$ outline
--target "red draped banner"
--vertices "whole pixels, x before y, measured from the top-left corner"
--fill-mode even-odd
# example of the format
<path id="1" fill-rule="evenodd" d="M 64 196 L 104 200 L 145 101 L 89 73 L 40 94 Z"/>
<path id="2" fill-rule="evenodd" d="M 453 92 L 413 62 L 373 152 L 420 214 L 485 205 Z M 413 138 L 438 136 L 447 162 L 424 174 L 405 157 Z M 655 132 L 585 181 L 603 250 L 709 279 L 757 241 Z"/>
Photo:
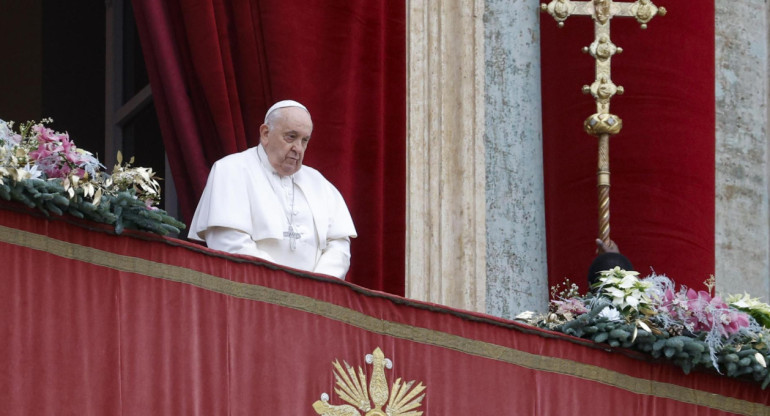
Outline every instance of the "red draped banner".
<path id="1" fill-rule="evenodd" d="M 624 121 L 622 131 L 610 139 L 611 203 L 611 237 L 643 276 L 655 271 L 696 289 L 705 289 L 701 283 L 714 273 L 715 133 L 714 62 L 714 3 L 678 0 L 656 0 L 655 4 L 667 8 L 665 17 L 655 17 L 643 31 L 634 18 L 620 17 L 611 20 L 611 41 L 624 50 L 612 58 L 612 82 L 625 88 L 625 94 L 612 98 L 610 110 Z M 588 16 L 571 16 L 561 30 L 551 17 L 544 13 L 541 17 L 541 31 L 544 159 L 549 281 L 552 286 L 567 277 L 574 281 L 584 282 L 591 259 L 596 253 L 595 239 L 598 234 L 596 174 L 598 140 L 582 131 L 583 121 L 597 110 L 593 98 L 581 93 L 581 86 L 594 83 L 594 58 L 580 50 L 594 41 L 593 21 Z"/>
<path id="2" fill-rule="evenodd" d="M 406 59 L 405 4 L 386 0 L 351 1 L 345 0 L 168 0 L 132 0 L 159 120 L 184 219 L 190 220 L 212 164 L 221 157 L 256 145 L 266 109 L 275 101 L 294 98 L 307 106 L 313 116 L 314 130 L 304 163 L 321 171 L 343 193 L 360 236 L 351 244 L 352 262 L 348 280 L 367 287 L 397 294 L 404 294 L 405 234 Z"/>
<path id="3" fill-rule="evenodd" d="M 650 415 L 679 415 L 768 414 L 770 397 L 755 384 L 706 373 L 686 375 L 673 365 L 649 363 L 630 351 L 595 348 L 593 343 L 513 322 L 405 299 L 330 278 L 284 269 L 246 257 L 228 256 L 180 241 L 139 233 L 116 237 L 101 227 L 90 230 L 61 221 L 50 221 L 11 211 L 0 212 L 0 257 L 4 266 L 0 279 L 0 414 L 151 415 L 313 415 L 323 393 L 329 394 L 328 405 L 344 404 L 337 391 L 334 361 L 346 375 L 346 363 L 361 375 L 358 384 L 376 386 L 368 399 L 372 407 L 395 395 L 395 385 L 415 381 L 409 388 L 426 387 L 416 409 L 426 415 L 573 414 L 608 415 L 627 413 Z M 364 359 L 379 348 L 388 361 Z"/>

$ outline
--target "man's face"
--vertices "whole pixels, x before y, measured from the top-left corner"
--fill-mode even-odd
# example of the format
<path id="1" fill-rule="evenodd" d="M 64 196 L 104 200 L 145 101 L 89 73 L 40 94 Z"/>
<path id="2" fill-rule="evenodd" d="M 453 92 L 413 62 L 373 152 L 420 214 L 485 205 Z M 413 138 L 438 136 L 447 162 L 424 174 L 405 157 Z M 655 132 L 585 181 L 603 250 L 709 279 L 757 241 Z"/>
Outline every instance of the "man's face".
<path id="1" fill-rule="evenodd" d="M 310 115 L 304 109 L 296 107 L 287 107 L 276 110 L 271 116 L 273 128 L 266 124 L 260 126 L 260 141 L 267 155 L 271 165 L 281 176 L 288 176 L 294 174 L 300 169 L 313 127 Z"/>

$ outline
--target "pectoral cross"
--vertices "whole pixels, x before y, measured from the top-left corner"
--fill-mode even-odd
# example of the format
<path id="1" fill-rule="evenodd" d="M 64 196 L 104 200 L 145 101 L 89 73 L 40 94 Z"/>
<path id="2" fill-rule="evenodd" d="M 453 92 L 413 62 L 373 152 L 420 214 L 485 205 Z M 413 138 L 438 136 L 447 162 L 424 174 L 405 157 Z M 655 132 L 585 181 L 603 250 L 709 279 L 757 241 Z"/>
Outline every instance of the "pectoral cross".
<path id="1" fill-rule="evenodd" d="M 655 6 L 651 0 L 638 0 L 634 2 L 616 2 L 609 0 L 573 1 L 569 0 L 553 0 L 547 4 L 541 4 L 542 11 L 547 12 L 558 22 L 559 27 L 563 27 L 566 19 L 573 15 L 591 16 L 595 23 L 595 41 L 589 46 L 583 48 L 583 52 L 588 53 L 596 60 L 596 78 L 591 86 L 583 85 L 583 93 L 593 95 L 598 110 L 584 121 L 584 131 L 599 138 L 597 182 L 599 202 L 599 238 L 607 244 L 610 242 L 609 205 L 610 172 L 609 167 L 609 137 L 619 132 L 622 127 L 622 120 L 609 112 L 610 99 L 616 94 L 624 94 L 623 86 L 617 86 L 612 82 L 610 68 L 612 55 L 621 53 L 623 49 L 613 44 L 610 37 L 610 20 L 614 17 L 634 17 L 640 24 L 642 29 L 646 29 L 648 22 L 656 15 L 666 15 L 666 9 Z"/>
<path id="2" fill-rule="evenodd" d="M 295 250 L 296 248 L 296 242 L 300 237 L 301 239 L 301 234 L 297 232 L 295 232 L 291 224 L 289 224 L 288 229 L 289 230 L 283 233 L 284 238 L 289 238 L 290 240 L 290 246 L 291 250 Z"/>

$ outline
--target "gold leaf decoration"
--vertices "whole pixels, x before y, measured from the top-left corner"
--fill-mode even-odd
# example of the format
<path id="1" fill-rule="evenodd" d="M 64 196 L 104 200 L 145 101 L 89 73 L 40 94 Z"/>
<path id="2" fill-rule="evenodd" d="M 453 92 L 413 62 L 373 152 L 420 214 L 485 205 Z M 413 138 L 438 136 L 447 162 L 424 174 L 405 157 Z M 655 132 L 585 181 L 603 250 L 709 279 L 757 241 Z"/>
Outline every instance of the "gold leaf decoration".
<path id="1" fill-rule="evenodd" d="M 340 399 L 349 404 L 335 405 L 329 403 L 329 396 L 325 393 L 312 406 L 319 416 L 420 416 L 424 413 L 415 409 L 420 407 L 424 398 L 426 386 L 421 382 L 414 386 L 415 380 L 404 383 L 399 377 L 389 390 L 385 373 L 385 369 L 391 369 L 393 365 L 392 361 L 384 356 L 382 350 L 378 347 L 372 353 L 365 356 L 365 361 L 372 366 L 372 370 L 367 389 L 367 377 L 360 365 L 357 371 L 344 360 L 342 364 L 336 359 L 332 364 L 336 382 L 334 391 Z"/>

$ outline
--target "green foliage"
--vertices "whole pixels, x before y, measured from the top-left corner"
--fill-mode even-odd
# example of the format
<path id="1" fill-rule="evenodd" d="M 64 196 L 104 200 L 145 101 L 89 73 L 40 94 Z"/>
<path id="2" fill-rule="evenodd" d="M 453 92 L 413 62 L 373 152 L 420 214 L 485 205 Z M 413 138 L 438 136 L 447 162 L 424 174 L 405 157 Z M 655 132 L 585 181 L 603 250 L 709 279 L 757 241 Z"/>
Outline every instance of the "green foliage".
<path id="1" fill-rule="evenodd" d="M 84 192 L 82 188 L 75 189 L 74 196 L 70 199 L 62 184 L 62 179 L 43 180 L 39 179 L 26 179 L 18 182 L 6 181 L 0 185 L 0 197 L 8 201 L 16 201 L 39 210 L 48 216 L 53 215 L 61 216 L 66 214 L 79 218 L 107 224 L 114 225 L 116 234 L 121 234 L 125 228 L 151 232 L 162 235 L 167 235 L 171 233 L 178 233 L 185 228 L 184 224 L 171 216 L 164 210 L 147 208 L 146 203 L 134 197 L 133 189 L 117 192 L 117 195 L 107 194 L 101 195 L 98 206 L 84 198 Z"/>
<path id="2" fill-rule="evenodd" d="M 638 322 L 631 322 L 625 319 L 610 320 L 600 315 L 601 311 L 610 305 L 607 303 L 597 303 L 590 312 L 553 327 L 547 326 L 544 320 L 537 325 L 573 336 L 589 339 L 597 343 L 606 344 L 614 348 L 626 348 L 643 352 L 649 354 L 652 358 L 666 360 L 680 367 L 686 375 L 698 368 L 705 370 L 713 369 L 728 377 L 745 378 L 761 384 L 763 390 L 770 384 L 770 373 L 766 365 L 770 360 L 770 352 L 762 335 L 743 334 L 738 336 L 728 345 L 718 351 L 711 351 L 703 335 L 690 334 L 674 335 L 665 330 L 656 329 L 651 332 L 640 328 Z M 714 368 L 714 360 L 719 367 Z"/>

